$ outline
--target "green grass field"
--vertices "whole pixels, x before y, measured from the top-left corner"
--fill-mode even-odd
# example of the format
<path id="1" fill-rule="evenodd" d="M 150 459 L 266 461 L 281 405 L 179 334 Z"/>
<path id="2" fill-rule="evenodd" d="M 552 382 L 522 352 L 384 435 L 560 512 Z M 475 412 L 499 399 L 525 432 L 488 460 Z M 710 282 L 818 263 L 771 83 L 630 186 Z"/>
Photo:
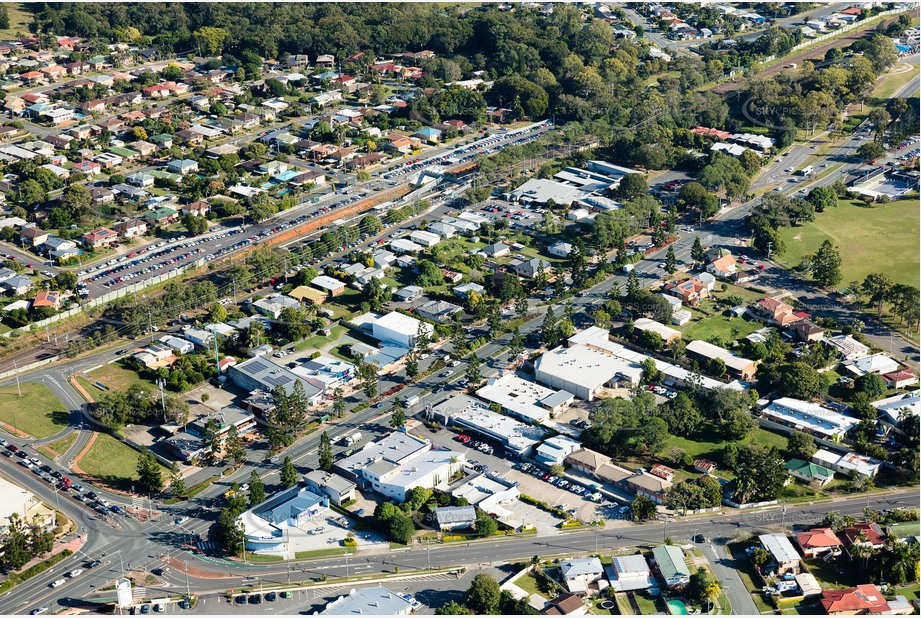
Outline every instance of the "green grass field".
<path id="1" fill-rule="evenodd" d="M 78 465 L 84 472 L 97 478 L 109 485 L 123 489 L 129 490 L 137 477 L 136 469 L 140 454 L 130 447 L 107 434 L 99 434 L 89 451 L 79 460 Z M 170 471 L 160 465 L 163 480 L 167 479 Z"/>
<path id="2" fill-rule="evenodd" d="M 119 363 L 111 363 L 91 372 L 87 373 L 81 382 L 92 395 L 107 392 L 93 383 L 98 381 L 106 386 L 111 390 L 124 391 L 133 385 L 138 384 L 150 389 L 154 388 L 154 384 L 147 380 L 140 377 L 136 372 L 124 367 Z"/>
<path id="3" fill-rule="evenodd" d="M 763 324 L 756 321 L 743 318 L 729 317 L 721 314 L 717 314 L 698 320 L 694 319 L 682 328 L 683 338 L 688 341 L 695 340 L 708 340 L 715 337 L 727 343 L 744 337 L 762 328 Z"/>
<path id="4" fill-rule="evenodd" d="M 858 206 L 859 202 L 844 200 L 836 207 L 816 215 L 816 221 L 794 228 L 782 228 L 780 232 L 787 249 L 779 261 L 789 267 L 797 266 L 805 256 L 816 252 L 823 241 L 828 238 L 838 247 L 842 258 L 842 280 L 838 287 L 843 288 L 853 280 L 861 281 L 872 272 L 886 272 L 895 282 L 916 286 L 921 275 L 921 263 L 917 249 L 917 231 L 921 222 L 917 201 L 902 200 L 870 208 Z"/>
<path id="5" fill-rule="evenodd" d="M 48 457 L 52 459 L 58 455 L 63 455 L 75 443 L 77 436 L 76 432 L 39 448 L 39 450 L 46 454 Z"/>
<path id="6" fill-rule="evenodd" d="M 44 385 L 33 383 L 21 384 L 22 398 L 18 396 L 16 385 L 7 386 L 0 389 L 0 420 L 36 438 L 44 438 L 54 435 L 67 427 L 69 423 L 69 414 L 54 393 Z"/>
<path id="7" fill-rule="evenodd" d="M 8 39 L 16 37 L 17 33 L 28 36 L 29 32 L 28 26 L 32 21 L 32 13 L 25 9 L 25 3 L 5 3 L 9 17 L 10 27 L 0 31 L 0 36 L 4 39 Z"/>

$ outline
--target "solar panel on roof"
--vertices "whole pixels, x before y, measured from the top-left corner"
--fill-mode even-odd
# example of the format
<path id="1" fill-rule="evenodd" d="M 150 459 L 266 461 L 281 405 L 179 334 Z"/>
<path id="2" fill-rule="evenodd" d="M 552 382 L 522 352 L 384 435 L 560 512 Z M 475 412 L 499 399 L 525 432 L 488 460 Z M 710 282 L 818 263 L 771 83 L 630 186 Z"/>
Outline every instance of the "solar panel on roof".
<path id="1" fill-rule="evenodd" d="M 265 371 L 269 368 L 263 361 L 257 359 L 247 365 L 250 369 L 251 373 L 257 373 Z"/>

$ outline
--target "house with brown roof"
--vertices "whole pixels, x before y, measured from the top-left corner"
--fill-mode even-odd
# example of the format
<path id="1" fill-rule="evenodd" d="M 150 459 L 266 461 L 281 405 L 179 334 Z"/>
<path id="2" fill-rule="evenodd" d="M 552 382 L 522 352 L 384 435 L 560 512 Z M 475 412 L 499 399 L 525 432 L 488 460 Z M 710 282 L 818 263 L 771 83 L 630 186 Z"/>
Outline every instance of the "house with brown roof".
<path id="1" fill-rule="evenodd" d="M 20 231 L 20 238 L 23 243 L 27 242 L 32 246 L 39 246 L 45 243 L 49 237 L 49 233 L 46 231 L 41 229 L 34 225 L 27 227 L 23 227 Z"/>
<path id="2" fill-rule="evenodd" d="M 117 233 L 120 238 L 128 239 L 145 234 L 147 231 L 147 223 L 141 220 L 132 218 L 114 224 L 112 229 Z"/>
<path id="3" fill-rule="evenodd" d="M 102 227 L 94 230 L 83 235 L 83 241 L 86 246 L 90 248 L 95 248 L 114 245 L 118 242 L 118 235 L 113 229 Z"/>
<path id="4" fill-rule="evenodd" d="M 912 368 L 907 367 L 896 371 L 883 374 L 882 376 L 889 388 L 903 388 L 914 385 L 919 384 L 919 379 Z"/>
<path id="5" fill-rule="evenodd" d="M 778 299 L 770 297 L 767 297 L 757 302 L 752 309 L 753 313 L 757 316 L 771 324 L 783 327 L 789 325 L 802 319 L 798 314 L 797 316 L 792 306 Z"/>
<path id="6" fill-rule="evenodd" d="M 180 211 L 183 216 L 187 215 L 206 216 L 210 210 L 210 206 L 208 202 L 204 200 L 199 200 L 189 204 L 185 204 L 180 207 Z"/>
<path id="7" fill-rule="evenodd" d="M 666 480 L 671 481 L 676 473 L 676 471 L 668 467 L 661 464 L 655 464 L 649 469 L 649 474 L 653 475 Z"/>
<path id="8" fill-rule="evenodd" d="M 830 528 L 816 528 L 798 533 L 794 537 L 803 554 L 807 558 L 818 558 L 830 553 L 837 555 L 841 553 L 843 545 L 842 541 L 834 531 Z"/>
<path id="9" fill-rule="evenodd" d="M 588 606 L 576 595 L 569 592 L 563 591 L 547 603 L 540 613 L 544 615 L 559 616 L 580 616 L 588 613 Z"/>
<path id="10" fill-rule="evenodd" d="M 32 303 L 33 308 L 49 307 L 55 309 L 59 309 L 61 304 L 62 299 L 59 291 L 42 291 L 37 294 Z"/>
<path id="11" fill-rule="evenodd" d="M 64 66 L 58 65 L 52 65 L 41 69 L 41 72 L 48 76 L 48 78 L 52 80 L 56 80 L 61 78 L 67 75 L 67 70 Z"/>
<path id="12" fill-rule="evenodd" d="M 705 474 L 710 474 L 714 473 L 717 468 L 717 464 L 711 460 L 703 459 L 697 459 L 693 461 L 693 466 L 695 470 L 701 472 Z"/>
<path id="13" fill-rule="evenodd" d="M 421 146 L 421 140 L 394 133 L 392 133 L 386 137 L 387 142 L 385 145 L 385 151 L 394 151 L 406 154 L 412 152 L 412 150 Z"/>
<path id="14" fill-rule="evenodd" d="M 708 296 L 707 285 L 695 277 L 668 283 L 664 286 L 664 291 L 682 300 L 682 302 L 692 306 L 698 305 L 700 300 Z"/>
<path id="15" fill-rule="evenodd" d="M 792 329 L 800 341 L 808 343 L 819 341 L 824 337 L 824 329 L 818 326 L 809 320 L 801 320 L 794 323 Z"/>
<path id="16" fill-rule="evenodd" d="M 868 546 L 877 549 L 884 547 L 885 543 L 885 532 L 879 524 L 870 522 L 861 522 L 853 525 L 842 530 L 840 534 L 845 550 L 850 554 L 852 546 Z"/>

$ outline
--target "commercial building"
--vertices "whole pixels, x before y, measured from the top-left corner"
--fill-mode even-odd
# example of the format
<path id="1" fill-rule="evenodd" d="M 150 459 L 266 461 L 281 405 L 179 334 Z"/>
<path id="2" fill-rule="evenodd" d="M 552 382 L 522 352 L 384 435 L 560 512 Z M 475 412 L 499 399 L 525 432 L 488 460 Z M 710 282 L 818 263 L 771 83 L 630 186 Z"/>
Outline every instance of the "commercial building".
<path id="1" fill-rule="evenodd" d="M 351 589 L 348 595 L 342 596 L 331 602 L 321 611 L 319 615 L 350 616 L 368 615 L 377 616 L 408 615 L 413 611 L 413 605 L 411 600 L 382 586 L 378 586 L 360 589 Z"/>
<path id="2" fill-rule="evenodd" d="M 370 321 L 372 335 L 380 341 L 393 343 L 406 348 L 413 348 L 420 328 L 430 337 L 435 333 L 433 326 L 417 319 L 398 312 L 394 311 Z"/>
<path id="3" fill-rule="evenodd" d="M 0 532 L 4 531 L 9 527 L 11 515 L 16 514 L 20 517 L 20 521 L 27 525 L 36 520 L 43 529 L 51 529 L 56 525 L 55 511 L 43 502 L 30 491 L 0 476 Z"/>
<path id="4" fill-rule="evenodd" d="M 431 412 L 432 417 L 441 421 L 444 426 L 455 425 L 464 430 L 491 440 L 499 444 L 509 453 L 520 456 L 528 453 L 547 435 L 544 430 L 524 424 L 509 417 L 489 410 L 482 402 L 465 395 L 457 395 L 436 406 Z"/>
<path id="5" fill-rule="evenodd" d="M 543 423 L 550 419 L 551 415 L 562 411 L 573 401 L 572 393 L 550 389 L 521 378 L 514 374 L 507 374 L 497 378 L 491 378 L 486 385 L 476 391 L 477 395 L 487 401 L 500 405 L 504 413 L 529 423 Z"/>
<path id="6" fill-rule="evenodd" d="M 852 428 L 859 423 L 858 419 L 844 415 L 832 410 L 810 402 L 785 397 L 776 400 L 762 410 L 762 416 L 772 421 L 817 437 L 833 441 L 838 441 Z"/>
<path id="7" fill-rule="evenodd" d="M 317 469 L 311 471 L 304 476 L 304 481 L 307 487 L 317 494 L 326 495 L 332 504 L 341 505 L 342 503 L 355 498 L 355 494 L 356 484 L 340 475 Z"/>
<path id="8" fill-rule="evenodd" d="M 276 386 L 280 386 L 290 395 L 295 383 L 300 382 L 310 405 L 316 405 L 321 399 L 322 394 L 320 389 L 285 367 L 276 364 L 267 358 L 257 357 L 243 362 L 229 368 L 228 375 L 232 382 L 249 393 L 258 390 L 270 393 Z"/>
<path id="9" fill-rule="evenodd" d="M 308 489 L 295 486 L 277 494 L 270 499 L 242 513 L 237 520 L 243 528 L 247 551 L 256 551 L 266 554 L 286 554 L 289 549 L 289 536 L 295 529 L 304 529 L 315 526 L 329 508 L 329 498 L 317 494 Z"/>
<path id="10" fill-rule="evenodd" d="M 638 383 L 642 370 L 639 365 L 616 357 L 598 349 L 584 345 L 575 345 L 568 347 L 555 349 L 542 354 L 535 363 L 535 377 L 537 381 L 553 388 L 569 392 L 582 400 L 590 401 L 604 388 L 619 378 Z"/>
<path id="11" fill-rule="evenodd" d="M 330 392 L 339 386 L 347 383 L 356 375 L 356 366 L 346 361 L 321 353 L 319 355 L 308 359 L 291 369 L 292 373 L 302 378 L 325 393 Z"/>
<path id="12" fill-rule="evenodd" d="M 345 291 L 346 285 L 345 283 L 333 277 L 323 275 L 319 275 L 313 279 L 310 283 L 312 286 L 325 292 L 328 296 L 333 297 L 337 296 Z"/>
<path id="13" fill-rule="evenodd" d="M 536 451 L 535 458 L 539 462 L 549 466 L 556 464 L 562 464 L 568 456 L 581 448 L 581 443 L 577 441 L 562 435 L 558 435 L 550 438 L 537 447 Z"/>
<path id="14" fill-rule="evenodd" d="M 442 507 L 436 508 L 434 514 L 435 520 L 440 531 L 446 531 L 464 529 L 468 529 L 474 526 L 477 518 L 476 509 L 472 506 L 461 506 L 459 507 Z"/>
<path id="15" fill-rule="evenodd" d="M 334 467 L 336 471 L 367 489 L 372 489 L 388 497 L 403 501 L 407 492 L 415 487 L 431 488 L 442 486 L 457 472 L 464 467 L 465 454 L 445 449 L 436 449 L 431 442 L 400 432 L 394 432 L 379 440 L 366 444 L 360 451 L 335 463 Z"/>
<path id="16" fill-rule="evenodd" d="M 491 472 L 474 475 L 467 477 L 450 489 L 451 497 L 466 499 L 471 506 L 476 506 L 488 514 L 495 515 L 505 524 L 515 527 L 524 522 L 513 519 L 517 514 L 513 506 L 518 502 L 520 495 L 517 482 L 511 481 Z"/>

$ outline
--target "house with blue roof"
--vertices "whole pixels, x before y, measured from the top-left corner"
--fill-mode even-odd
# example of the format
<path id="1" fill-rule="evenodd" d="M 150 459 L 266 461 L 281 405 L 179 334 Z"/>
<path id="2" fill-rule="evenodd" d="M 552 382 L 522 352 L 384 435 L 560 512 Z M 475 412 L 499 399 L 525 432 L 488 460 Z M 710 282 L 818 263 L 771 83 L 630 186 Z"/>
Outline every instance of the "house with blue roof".
<path id="1" fill-rule="evenodd" d="M 424 127 L 415 133 L 414 135 L 428 142 L 433 143 L 440 141 L 442 136 L 442 131 L 433 127 Z"/>

